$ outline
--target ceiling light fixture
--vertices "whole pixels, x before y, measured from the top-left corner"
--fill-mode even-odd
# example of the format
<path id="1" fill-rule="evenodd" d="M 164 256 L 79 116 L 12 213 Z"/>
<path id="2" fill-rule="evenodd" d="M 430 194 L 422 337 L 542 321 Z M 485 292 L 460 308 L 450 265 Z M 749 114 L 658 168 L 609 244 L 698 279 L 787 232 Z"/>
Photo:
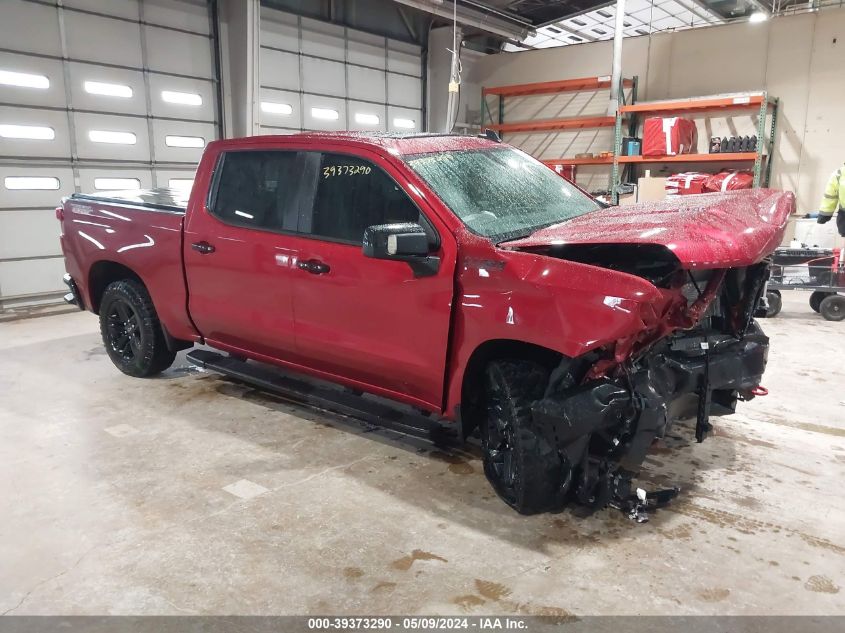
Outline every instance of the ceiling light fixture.
<path id="1" fill-rule="evenodd" d="M 203 148 L 205 144 L 204 138 L 200 137 L 175 135 L 166 135 L 165 140 L 165 144 L 170 147 L 189 148 Z"/>
<path id="2" fill-rule="evenodd" d="M 291 104 L 266 101 L 262 101 L 260 105 L 262 111 L 269 114 L 286 115 L 292 114 L 293 110 Z"/>
<path id="3" fill-rule="evenodd" d="M 131 132 L 99 130 L 90 130 L 88 136 L 90 141 L 98 143 L 124 144 L 135 145 L 137 139 L 135 134 Z"/>
<path id="4" fill-rule="evenodd" d="M 44 89 L 49 88 L 50 83 L 48 77 L 41 75 L 4 70 L 0 70 L 0 84 L 21 87 Z"/>
<path id="5" fill-rule="evenodd" d="M 44 126 L 38 126 L 11 124 L 0 124 L 0 137 L 11 138 L 31 139 L 36 140 L 53 140 L 55 137 L 55 132 L 52 128 Z"/>
<path id="6" fill-rule="evenodd" d="M 367 113 L 355 113 L 355 119 L 356 123 L 367 125 L 379 125 L 380 119 L 378 115 Z"/>
<path id="7" fill-rule="evenodd" d="M 130 98 L 134 95 L 131 87 L 126 85 L 109 83 L 96 81 L 84 81 L 83 86 L 86 92 L 97 95 L 125 98 Z"/>
<path id="8" fill-rule="evenodd" d="M 311 115 L 313 118 L 327 120 L 339 120 L 339 114 L 337 110 L 327 108 L 311 107 Z"/>
<path id="9" fill-rule="evenodd" d="M 54 177 L 9 176 L 4 178 L 4 186 L 10 190 L 55 190 L 59 189 L 60 183 L 59 179 Z"/>
<path id="10" fill-rule="evenodd" d="M 194 93 L 190 93 L 175 91 L 164 90 L 161 93 L 162 100 L 169 103 L 184 105 L 198 106 L 202 105 L 202 99 L 201 95 Z"/>

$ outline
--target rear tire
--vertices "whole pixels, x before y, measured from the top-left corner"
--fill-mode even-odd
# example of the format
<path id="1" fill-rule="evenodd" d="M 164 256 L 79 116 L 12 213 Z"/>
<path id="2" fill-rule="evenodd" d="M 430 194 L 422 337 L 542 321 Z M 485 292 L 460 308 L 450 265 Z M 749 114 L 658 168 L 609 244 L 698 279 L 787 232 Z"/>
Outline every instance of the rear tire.
<path id="1" fill-rule="evenodd" d="M 826 320 L 835 322 L 842 321 L 845 317 L 845 296 L 833 294 L 827 297 L 820 303 L 820 313 Z"/>
<path id="2" fill-rule="evenodd" d="M 532 403 L 543 397 L 549 378 L 548 371 L 534 362 L 518 360 L 501 360 L 488 363 L 485 373 L 486 418 L 481 426 L 482 448 L 485 474 L 498 495 L 520 514 L 530 514 L 556 509 L 561 503 L 561 460 L 554 442 L 545 436 L 535 427 L 530 409 Z"/>
<path id="3" fill-rule="evenodd" d="M 831 295 L 836 293 L 821 291 L 815 291 L 810 295 L 809 302 L 810 306 L 815 312 L 819 313 L 821 304 L 824 299 Z"/>
<path id="4" fill-rule="evenodd" d="M 162 328 L 148 291 L 141 283 L 128 279 L 111 283 L 103 293 L 99 309 L 101 334 L 107 354 L 118 369 L 128 375 L 135 377 L 147 377 L 155 375 L 170 367 L 175 359 L 176 353 L 168 349 Z"/>

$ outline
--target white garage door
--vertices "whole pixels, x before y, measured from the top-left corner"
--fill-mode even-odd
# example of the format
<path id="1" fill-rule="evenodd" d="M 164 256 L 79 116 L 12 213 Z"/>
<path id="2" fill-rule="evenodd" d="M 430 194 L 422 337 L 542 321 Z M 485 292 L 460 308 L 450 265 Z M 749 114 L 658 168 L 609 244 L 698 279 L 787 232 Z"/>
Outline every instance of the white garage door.
<path id="1" fill-rule="evenodd" d="M 218 137 L 217 88 L 212 22 L 205 0 L 63 0 L 61 8 L 51 1 L 3 0 L 0 6 L 0 304 L 4 307 L 52 302 L 64 290 L 61 281 L 64 268 L 57 237 L 58 227 L 53 211 L 61 197 L 72 192 L 190 185 L 204 144 Z"/>
<path id="2" fill-rule="evenodd" d="M 260 123 L 264 134 L 286 133 L 303 130 L 356 130 L 410 132 L 423 131 L 423 80 L 422 52 L 420 47 L 343 27 L 300 17 L 269 8 L 262 8 L 260 75 L 261 92 Z"/>

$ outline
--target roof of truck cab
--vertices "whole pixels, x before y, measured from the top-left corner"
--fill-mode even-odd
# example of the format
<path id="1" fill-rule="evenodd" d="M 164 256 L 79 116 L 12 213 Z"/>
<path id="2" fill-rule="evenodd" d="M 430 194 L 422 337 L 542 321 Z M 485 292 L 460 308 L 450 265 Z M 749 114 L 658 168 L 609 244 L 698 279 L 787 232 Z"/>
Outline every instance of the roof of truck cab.
<path id="1" fill-rule="evenodd" d="M 287 135 L 265 135 L 242 138 L 229 139 L 213 142 L 227 149 L 242 147 L 259 147 L 276 148 L 288 145 L 298 145 L 343 144 L 359 147 L 377 147 L 399 155 L 410 155 L 495 147 L 501 144 L 483 137 L 464 135 L 427 133 L 403 134 L 380 132 L 306 132 Z"/>

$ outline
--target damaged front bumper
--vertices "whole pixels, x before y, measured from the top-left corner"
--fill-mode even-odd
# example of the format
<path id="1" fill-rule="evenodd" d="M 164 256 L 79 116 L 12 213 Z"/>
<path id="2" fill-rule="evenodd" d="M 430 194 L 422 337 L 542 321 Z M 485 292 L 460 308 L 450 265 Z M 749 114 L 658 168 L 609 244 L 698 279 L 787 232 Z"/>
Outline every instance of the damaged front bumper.
<path id="1" fill-rule="evenodd" d="M 552 386 L 546 396 L 533 404 L 532 413 L 536 429 L 555 443 L 563 468 L 560 484 L 581 503 L 596 507 L 614 504 L 631 511 L 646 504 L 645 493 L 631 494 L 631 479 L 636 476 L 654 439 L 662 437 L 675 420 L 696 419 L 696 438 L 701 442 L 710 428 L 709 416 L 733 413 L 738 399 L 750 399 L 759 385 L 768 358 L 768 338 L 755 326 L 741 338 L 720 334 L 688 334 L 665 339 L 637 361 L 622 368 L 615 378 L 602 378 L 555 392 Z"/>

